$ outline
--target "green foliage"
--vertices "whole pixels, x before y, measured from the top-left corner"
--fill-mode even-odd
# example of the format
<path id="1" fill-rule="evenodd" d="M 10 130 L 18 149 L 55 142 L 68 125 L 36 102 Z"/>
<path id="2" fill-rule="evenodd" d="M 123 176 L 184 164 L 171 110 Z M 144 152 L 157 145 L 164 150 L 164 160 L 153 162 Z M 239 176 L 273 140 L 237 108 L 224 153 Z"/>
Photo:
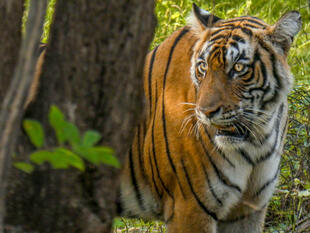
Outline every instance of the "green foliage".
<path id="1" fill-rule="evenodd" d="M 297 10 L 301 13 L 303 21 L 303 27 L 300 33 L 296 37 L 290 52 L 289 63 L 297 81 L 310 84 L 310 34 L 310 8 L 307 0 L 280 0 L 276 1 L 266 0 L 210 0 L 177 0 L 173 1 L 169 0 L 156 0 L 156 12 L 158 23 L 155 33 L 155 37 L 151 46 L 152 49 L 159 44 L 177 29 L 187 24 L 186 23 L 186 17 L 190 14 L 192 6 L 194 2 L 199 6 L 222 18 L 226 19 L 246 15 L 250 15 L 258 17 L 270 24 L 274 23 L 286 12 L 290 10 Z"/>
<path id="2" fill-rule="evenodd" d="M 114 218 L 113 223 L 113 228 L 124 228 L 125 227 L 125 223 L 121 220 L 123 219 L 116 217 L 118 218 Z"/>
<path id="3" fill-rule="evenodd" d="M 41 125 L 38 121 L 32 120 L 24 120 L 23 125 L 23 127 L 25 131 L 33 145 L 37 148 L 41 148 L 43 146 L 44 142 L 44 133 L 43 129 Z"/>
<path id="4" fill-rule="evenodd" d="M 29 174 L 33 172 L 34 168 L 31 164 L 23 162 L 16 162 L 15 164 L 14 162 L 14 167 L 15 167 L 20 170 L 24 172 Z"/>
<path id="5" fill-rule="evenodd" d="M 151 233 L 164 233 L 166 232 L 166 228 L 163 222 L 157 221 L 145 221 L 141 219 L 130 219 L 120 218 L 116 218 L 115 217 L 113 226 L 115 230 L 114 229 L 113 233 L 121 233 L 119 232 L 126 233 L 140 232 Z"/>
<path id="6" fill-rule="evenodd" d="M 87 147 L 91 147 L 98 143 L 98 142 L 101 138 L 101 136 L 98 132 L 89 130 L 89 131 L 86 132 L 83 137 L 82 144 L 83 146 Z"/>
<path id="7" fill-rule="evenodd" d="M 86 131 L 81 137 L 79 130 L 73 123 L 66 121 L 65 117 L 58 107 L 54 106 L 51 106 L 48 117 L 49 117 L 49 122 L 54 130 L 59 146 L 48 149 L 42 149 L 44 142 L 44 133 L 43 128 L 40 122 L 33 120 L 25 120 L 23 123 L 23 127 L 31 142 L 38 150 L 37 150 L 30 154 L 30 161 L 34 164 L 41 165 L 46 162 L 50 164 L 55 169 L 68 169 L 69 167 L 73 167 L 81 171 L 85 171 L 85 164 L 84 160 L 96 165 L 104 164 L 118 168 L 120 167 L 119 161 L 114 155 L 114 151 L 110 148 L 96 145 L 101 139 L 100 133 L 92 130 Z M 13 166 L 27 173 L 30 173 L 35 169 L 31 163 L 17 162 Z"/>
<path id="8" fill-rule="evenodd" d="M 55 132 L 57 140 L 60 145 L 63 145 L 65 141 L 65 136 L 63 132 L 63 126 L 65 123 L 64 116 L 60 110 L 55 106 L 51 106 L 48 118 L 49 118 L 49 122 L 50 124 L 53 128 Z"/>
<path id="9" fill-rule="evenodd" d="M 38 151 L 35 152 L 30 155 L 30 160 L 34 163 L 40 165 L 41 165 L 45 162 L 49 162 L 55 170 L 56 169 L 66 169 L 70 167 L 71 166 L 83 171 L 85 170 L 85 166 L 83 160 L 77 155 L 69 150 L 68 150 L 64 148 L 57 148 L 51 151 L 46 150 Z"/>
<path id="10" fill-rule="evenodd" d="M 293 233 L 297 223 L 300 220 L 310 212 L 310 86 L 304 85 L 300 85 L 295 88 L 289 97 L 289 122 L 286 143 L 284 148 L 284 152 L 282 156 L 281 170 L 281 174 L 277 192 L 272 199 L 268 212 L 267 223 L 281 222 L 291 227 Z"/>

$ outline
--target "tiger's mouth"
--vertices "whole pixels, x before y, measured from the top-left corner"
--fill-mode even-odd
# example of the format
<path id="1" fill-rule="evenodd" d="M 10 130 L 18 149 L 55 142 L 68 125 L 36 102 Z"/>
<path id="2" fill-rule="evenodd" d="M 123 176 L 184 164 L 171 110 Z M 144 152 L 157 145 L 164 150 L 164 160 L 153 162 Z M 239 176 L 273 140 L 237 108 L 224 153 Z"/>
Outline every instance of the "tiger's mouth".
<path id="1" fill-rule="evenodd" d="M 249 131 L 245 128 L 240 126 L 238 127 L 233 126 L 223 127 L 215 126 L 217 130 L 215 136 L 218 137 L 220 137 L 219 136 L 228 138 L 241 141 L 246 140 L 249 135 Z"/>

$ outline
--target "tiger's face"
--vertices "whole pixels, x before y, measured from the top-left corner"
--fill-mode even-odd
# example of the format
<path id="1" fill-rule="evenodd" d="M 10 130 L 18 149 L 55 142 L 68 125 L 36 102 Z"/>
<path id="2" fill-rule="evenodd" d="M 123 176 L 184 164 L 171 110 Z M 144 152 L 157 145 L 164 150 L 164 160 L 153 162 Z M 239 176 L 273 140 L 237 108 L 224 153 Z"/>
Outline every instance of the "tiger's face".
<path id="1" fill-rule="evenodd" d="M 290 12 L 282 17 L 275 25 L 270 26 L 258 18 L 250 17 L 241 17 L 228 20 L 223 20 L 198 8 L 194 8 L 194 14 L 192 18 L 192 26 L 196 31 L 199 39 L 193 50 L 191 73 L 192 80 L 196 87 L 197 92 L 195 113 L 198 121 L 208 127 L 216 128 L 215 141 L 219 147 L 237 147 L 249 141 L 255 141 L 259 143 L 261 138 L 265 137 L 263 129 L 267 129 L 272 115 L 281 102 L 285 99 L 293 83 L 293 78 L 286 60 L 287 54 L 291 43 L 301 26 L 300 16 L 298 12 Z"/>

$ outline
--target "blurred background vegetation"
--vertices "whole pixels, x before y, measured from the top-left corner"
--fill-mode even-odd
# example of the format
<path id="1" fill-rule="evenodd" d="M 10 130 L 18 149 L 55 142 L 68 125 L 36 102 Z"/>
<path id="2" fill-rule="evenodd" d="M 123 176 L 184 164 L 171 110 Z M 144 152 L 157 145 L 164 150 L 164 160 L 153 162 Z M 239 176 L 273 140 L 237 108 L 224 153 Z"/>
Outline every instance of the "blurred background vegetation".
<path id="1" fill-rule="evenodd" d="M 297 10 L 301 13 L 303 21 L 303 28 L 296 38 L 292 46 L 288 60 L 295 78 L 295 82 L 294 89 L 289 97 L 290 107 L 290 118 L 288 132 L 281 165 L 281 175 L 279 181 L 277 190 L 270 203 L 266 220 L 266 233 L 295 232 L 310 232 L 310 115 L 310 1 L 306 0 L 213 0 L 156 0 L 156 7 L 155 11 L 158 21 L 154 39 L 150 49 L 161 43 L 169 35 L 174 31 L 186 24 L 186 18 L 191 11 L 193 1 L 202 8 L 207 10 L 220 17 L 226 19 L 244 15 L 249 15 L 258 17 L 270 24 L 275 23 L 286 11 L 293 10 Z M 141 220 L 116 219 L 115 224 L 115 232 L 163 232 L 166 230 L 161 222 L 150 222 L 146 223 Z M 51 23 L 56 0 L 50 0 L 42 41 L 47 43 L 49 27 Z M 29 3 L 26 1 L 26 9 Z M 25 20 L 27 13 L 25 10 Z"/>

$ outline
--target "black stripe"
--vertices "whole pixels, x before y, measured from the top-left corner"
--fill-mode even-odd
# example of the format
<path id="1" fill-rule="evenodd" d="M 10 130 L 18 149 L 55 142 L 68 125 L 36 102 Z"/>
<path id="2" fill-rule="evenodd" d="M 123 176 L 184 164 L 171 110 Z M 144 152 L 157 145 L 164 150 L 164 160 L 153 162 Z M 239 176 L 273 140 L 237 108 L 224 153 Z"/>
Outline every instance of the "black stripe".
<path id="1" fill-rule="evenodd" d="M 211 47 L 216 43 L 209 43 L 208 41 L 208 45 L 201 54 L 202 55 L 200 55 L 203 60 L 205 59 L 205 55 L 210 48 Z"/>
<path id="2" fill-rule="evenodd" d="M 258 25 L 264 28 L 267 26 L 255 20 L 251 19 L 247 19 L 247 21 Z"/>
<path id="3" fill-rule="evenodd" d="M 243 159 L 249 164 L 252 166 L 256 165 L 255 164 L 254 162 L 250 157 L 244 150 L 240 149 L 238 151 Z"/>
<path id="4" fill-rule="evenodd" d="M 238 53 L 241 53 L 239 51 L 239 47 L 238 43 L 237 43 L 233 41 L 229 43 L 231 44 L 230 45 L 238 50 Z"/>
<path id="5" fill-rule="evenodd" d="M 267 76 L 268 78 L 267 74 L 267 70 L 264 62 L 262 60 L 261 63 L 261 69 L 263 77 L 263 84 L 262 86 L 266 92 L 266 85 L 265 87 L 267 80 Z"/>
<path id="6" fill-rule="evenodd" d="M 214 45 L 214 48 L 209 52 L 208 57 L 209 59 L 212 58 L 213 54 L 216 53 L 214 56 L 219 54 L 220 53 L 219 49 L 221 49 L 221 47 L 217 45 Z"/>
<path id="7" fill-rule="evenodd" d="M 153 66 L 155 59 L 156 53 L 159 46 L 157 46 L 154 50 L 152 54 L 152 55 L 149 68 L 148 79 L 149 98 L 149 109 L 150 107 L 149 111 L 150 117 L 151 119 L 152 105 L 152 76 Z"/>
<path id="8" fill-rule="evenodd" d="M 264 161 L 268 159 L 272 156 L 275 151 L 276 148 L 278 144 L 278 140 L 280 128 L 281 117 L 283 113 L 283 110 L 284 106 L 282 103 L 281 106 L 279 108 L 279 112 L 278 112 L 276 121 L 272 128 L 273 129 L 275 129 L 276 132 L 275 141 L 273 144 L 273 145 L 269 152 L 268 152 L 263 156 L 256 160 L 256 164 L 257 164 Z M 268 136 L 267 136 L 262 144 L 266 141 L 268 140 L 268 138 L 272 136 L 272 134 L 273 130 L 272 131 Z M 283 138 L 282 137 L 280 142 L 281 142 Z"/>
<path id="9" fill-rule="evenodd" d="M 244 33 L 251 37 L 253 35 L 252 31 L 247 28 L 241 27 L 240 28 L 242 31 Z"/>
<path id="10" fill-rule="evenodd" d="M 203 149 L 205 154 L 210 162 L 217 176 L 221 182 L 225 185 L 238 191 L 239 192 L 241 192 L 241 188 L 237 185 L 232 183 L 218 168 L 210 155 L 207 150 L 202 139 L 201 134 L 199 138 L 200 139 L 200 143 Z"/>
<path id="11" fill-rule="evenodd" d="M 162 114 L 163 128 L 164 138 L 167 156 L 168 156 L 169 162 L 177 178 L 180 188 L 181 192 L 184 198 L 184 193 L 179 180 L 174 163 L 173 162 L 170 151 L 169 146 L 167 131 L 165 115 L 165 91 L 167 76 L 169 70 L 170 64 L 174 50 L 176 46 L 180 40 L 189 30 L 186 28 L 184 28 L 177 37 L 174 42 L 170 50 L 170 51 L 163 80 L 163 85 L 162 104 Z"/>
<path id="12" fill-rule="evenodd" d="M 270 54 L 270 58 L 272 65 L 272 69 L 273 75 L 276 81 L 276 89 L 281 89 L 282 87 L 281 79 L 277 71 L 276 66 L 276 58 L 274 53 L 264 42 L 260 40 L 259 43 L 260 46 Z M 276 102 L 279 96 L 279 91 L 274 90 L 274 94 L 272 98 L 271 98 L 266 101 L 264 101 L 262 108 L 265 109 L 267 104 Z"/>
<path id="13" fill-rule="evenodd" d="M 212 37 L 218 34 L 219 33 L 224 31 L 226 29 L 224 28 L 220 28 L 220 29 L 215 31 L 211 33 L 211 37 Z"/>
<path id="14" fill-rule="evenodd" d="M 235 165 L 227 158 L 225 154 L 221 149 L 216 146 L 214 142 L 206 128 L 207 127 L 203 127 L 204 131 L 207 136 L 209 140 L 209 141 L 219 154 L 226 162 L 228 162 L 229 165 L 235 168 Z"/>
<path id="15" fill-rule="evenodd" d="M 237 35 L 233 35 L 232 38 L 232 39 L 241 43 L 245 43 L 245 40 L 241 37 Z"/>
<path id="16" fill-rule="evenodd" d="M 160 193 L 155 180 L 154 173 L 153 165 L 151 157 L 151 150 L 150 148 L 149 155 L 149 161 L 151 168 L 152 179 L 155 189 L 156 192 L 159 198 L 161 199 L 163 195 Z"/>
<path id="17" fill-rule="evenodd" d="M 253 71 L 251 75 L 248 79 L 244 80 L 246 83 L 249 83 L 254 79 L 255 75 L 254 68 L 253 70 Z M 245 97 L 244 97 L 246 99 L 250 99 Z M 254 67 L 254 65 L 252 66 Z"/>
<path id="18" fill-rule="evenodd" d="M 145 179 L 146 178 L 146 175 L 145 176 L 144 161 L 143 161 L 144 156 L 143 155 L 141 151 L 141 147 L 143 148 L 144 147 L 144 138 L 143 138 L 145 135 L 142 135 L 143 137 L 141 138 L 141 132 L 140 131 L 141 131 L 141 129 L 144 126 L 141 124 L 138 126 L 138 128 L 137 128 L 137 140 L 138 142 L 137 142 L 137 147 L 138 147 L 138 158 L 139 158 L 140 171 L 141 170 L 142 177 Z M 140 144 L 141 143 L 141 139 L 143 140 L 142 144 Z"/>
<path id="19" fill-rule="evenodd" d="M 211 193 L 216 200 L 220 206 L 223 206 L 223 203 L 219 198 L 215 192 L 215 190 L 214 190 L 210 180 L 209 177 L 208 173 L 205 167 L 205 166 L 202 165 L 203 169 L 208 185 L 209 189 L 210 189 Z"/>
<path id="20" fill-rule="evenodd" d="M 245 22 L 245 21 L 253 23 L 260 26 L 264 28 L 267 26 L 253 19 L 249 18 L 245 18 L 243 19 L 236 19 L 228 20 L 224 22 L 223 22 L 222 26 L 223 25 L 229 24 L 227 25 L 234 25 L 232 24 L 230 23 L 241 22 Z M 245 17 L 247 17 L 246 15 Z"/>
<path id="21" fill-rule="evenodd" d="M 258 197 L 268 186 L 275 182 L 278 176 L 280 169 L 280 163 L 278 167 L 278 168 L 274 176 L 269 180 L 263 184 L 261 188 L 259 188 L 257 192 L 254 195 L 254 197 Z"/>
<path id="22" fill-rule="evenodd" d="M 172 199 L 174 199 L 173 196 L 169 190 L 164 183 L 162 179 L 160 174 L 159 169 L 157 162 L 156 156 L 155 141 L 154 133 L 155 121 L 156 114 L 154 114 L 154 119 L 153 119 L 151 135 L 152 139 L 152 150 L 153 158 L 155 163 L 155 167 L 157 172 L 158 178 L 161 184 L 164 189 Z M 155 86 L 155 108 L 154 112 L 156 113 L 157 107 L 157 83 Z"/>
<path id="23" fill-rule="evenodd" d="M 219 35 L 213 38 L 211 37 L 209 41 L 207 42 L 213 42 L 217 40 L 226 38 L 226 35 Z"/>
<path id="24" fill-rule="evenodd" d="M 242 25 L 249 27 L 250 28 L 256 29 L 258 29 L 260 28 L 256 26 L 251 24 L 246 23 Z"/>
<path id="25" fill-rule="evenodd" d="M 217 221 L 218 219 L 216 213 L 215 213 L 207 208 L 204 204 L 200 199 L 197 194 L 194 190 L 193 186 L 188 173 L 186 167 L 185 167 L 183 159 L 181 159 L 181 163 L 186 176 L 187 182 L 194 197 L 198 204 L 203 210 L 204 212 L 210 216 L 215 220 Z"/>
<path id="26" fill-rule="evenodd" d="M 139 205 L 142 210 L 145 210 L 142 200 L 140 191 L 138 186 L 136 177 L 134 169 L 134 165 L 132 152 L 132 148 L 130 148 L 129 153 L 129 164 L 130 170 L 132 181 L 133 187 L 134 185 L 135 195 Z"/>

